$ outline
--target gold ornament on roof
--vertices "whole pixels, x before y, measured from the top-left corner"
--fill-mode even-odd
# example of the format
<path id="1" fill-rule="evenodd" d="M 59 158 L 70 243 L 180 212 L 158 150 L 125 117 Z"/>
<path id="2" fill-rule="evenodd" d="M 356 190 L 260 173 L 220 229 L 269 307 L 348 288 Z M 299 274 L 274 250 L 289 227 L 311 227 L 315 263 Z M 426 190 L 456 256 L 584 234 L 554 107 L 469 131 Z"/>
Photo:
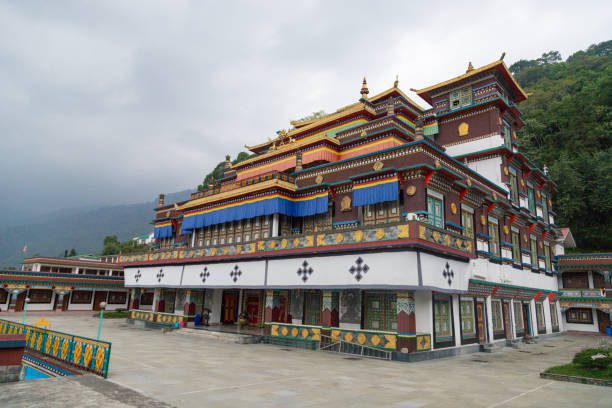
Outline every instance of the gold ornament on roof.
<path id="1" fill-rule="evenodd" d="M 384 166 L 384 163 L 380 161 L 377 161 L 373 166 L 373 170 L 377 171 L 381 170 Z"/>
<path id="2" fill-rule="evenodd" d="M 468 73 L 474 70 L 474 68 L 471 61 L 470 61 L 467 68 L 466 73 Z"/>
<path id="3" fill-rule="evenodd" d="M 465 122 L 463 122 L 459 124 L 457 129 L 459 137 L 460 136 L 467 136 L 469 133 L 469 124 Z"/>
<path id="4" fill-rule="evenodd" d="M 413 185 L 409 185 L 411 186 L 407 186 L 406 190 L 406 194 L 409 196 L 414 196 L 416 192 L 416 187 Z"/>
<path id="5" fill-rule="evenodd" d="M 441 163 L 439 159 L 436 159 L 434 162 L 435 167 L 437 168 L 441 167 Z"/>
<path id="6" fill-rule="evenodd" d="M 347 211 L 351 211 L 351 203 L 352 201 L 350 196 L 349 195 L 345 195 L 341 200 L 340 205 L 340 210 L 343 212 Z"/>
<path id="7" fill-rule="evenodd" d="M 323 181 L 323 177 L 322 175 L 318 175 L 315 180 L 316 184 L 321 184 Z"/>
<path id="8" fill-rule="evenodd" d="M 398 88 L 399 84 L 399 79 L 397 74 L 396 77 L 396 78 L 393 85 L 395 87 L 393 88 Z"/>
<path id="9" fill-rule="evenodd" d="M 367 98 L 368 93 L 369 95 L 369 90 L 367 84 L 366 78 L 365 77 L 363 78 L 362 87 L 360 91 L 361 92 L 361 96 L 363 99 Z"/>
<path id="10" fill-rule="evenodd" d="M 456 214 L 457 212 L 457 206 L 453 201 L 450 206 L 451 212 L 452 214 Z"/>

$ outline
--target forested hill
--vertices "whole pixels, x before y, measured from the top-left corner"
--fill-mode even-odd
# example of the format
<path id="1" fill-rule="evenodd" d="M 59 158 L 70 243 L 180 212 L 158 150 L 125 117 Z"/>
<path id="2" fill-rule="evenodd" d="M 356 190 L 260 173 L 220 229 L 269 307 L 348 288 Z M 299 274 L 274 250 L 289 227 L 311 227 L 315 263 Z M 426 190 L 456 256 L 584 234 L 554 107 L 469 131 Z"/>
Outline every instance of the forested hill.
<path id="1" fill-rule="evenodd" d="M 550 51 L 535 60 L 520 60 L 509 67 L 515 77 L 530 96 L 520 107 L 525 124 L 519 133 L 520 148 L 541 167 L 546 165 L 558 189 L 553 208 L 557 213 L 556 224 L 570 227 L 580 250 L 590 250 L 609 251 L 612 247 L 612 162 L 611 145 L 612 61 L 611 57 L 612 41 L 590 46 L 587 50 L 577 52 L 563 61 L 558 52 Z"/>

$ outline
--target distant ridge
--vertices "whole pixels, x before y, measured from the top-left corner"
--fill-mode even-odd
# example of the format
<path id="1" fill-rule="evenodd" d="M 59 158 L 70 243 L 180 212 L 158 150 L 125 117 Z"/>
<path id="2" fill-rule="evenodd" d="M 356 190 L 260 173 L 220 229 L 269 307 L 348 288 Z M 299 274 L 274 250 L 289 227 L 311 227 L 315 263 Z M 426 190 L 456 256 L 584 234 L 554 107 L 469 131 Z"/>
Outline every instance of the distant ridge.
<path id="1" fill-rule="evenodd" d="M 149 202 L 135 204 L 111 206 L 87 207 L 54 211 L 48 214 L 33 217 L 31 222 L 15 225 L 0 227 L 0 267 L 15 267 L 19 266 L 24 256 L 31 256 L 35 254 L 46 256 L 62 256 L 65 249 L 75 248 L 78 253 L 97 253 L 101 251 L 103 238 L 108 235 L 117 235 L 121 241 L 153 231 L 150 223 L 154 216 L 153 210 L 158 201 L 154 200 Z M 166 199 L 168 203 L 187 199 L 191 191 L 186 190 L 166 195 Z M 23 246 L 27 244 L 27 254 L 22 253 Z"/>

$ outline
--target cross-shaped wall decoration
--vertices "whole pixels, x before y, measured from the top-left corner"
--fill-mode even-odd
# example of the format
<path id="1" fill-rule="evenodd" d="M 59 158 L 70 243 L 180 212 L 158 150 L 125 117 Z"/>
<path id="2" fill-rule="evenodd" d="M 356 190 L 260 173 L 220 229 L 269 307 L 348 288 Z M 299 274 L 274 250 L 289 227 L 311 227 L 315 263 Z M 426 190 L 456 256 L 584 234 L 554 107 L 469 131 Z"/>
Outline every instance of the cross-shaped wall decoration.
<path id="1" fill-rule="evenodd" d="M 360 257 L 359 256 L 355 262 L 356 265 L 354 265 L 349 268 L 349 272 L 353 275 L 355 279 L 359 282 L 369 270 L 370 269 L 368 265 L 364 263 L 364 260 Z"/>
<path id="2" fill-rule="evenodd" d="M 443 270 L 443 277 L 447 280 L 449 287 L 452 283 L 452 281 L 454 277 L 454 273 L 452 269 L 450 267 L 449 263 L 447 262 L 444 269 Z"/>
<path id="3" fill-rule="evenodd" d="M 135 276 L 135 280 L 137 283 L 142 276 L 140 269 L 139 269 L 135 275 L 134 278 Z"/>
<path id="4" fill-rule="evenodd" d="M 200 274 L 200 278 L 202 279 L 202 283 L 206 283 L 205 282 L 210 275 L 210 273 L 207 267 L 205 266 Z"/>
<path id="5" fill-rule="evenodd" d="M 299 269 L 298 267 L 297 274 L 300 278 L 301 277 L 302 281 L 305 282 L 307 281 L 309 277 L 314 271 L 313 269 L 305 259 Z"/>
<path id="6" fill-rule="evenodd" d="M 156 276 L 158 280 L 158 282 L 161 282 L 162 278 L 163 280 L 164 274 L 163 269 L 160 269 Z"/>
<path id="7" fill-rule="evenodd" d="M 238 266 L 236 264 L 232 270 L 231 269 L 230 276 L 235 283 L 238 279 L 238 277 L 242 275 L 242 273 Z"/>

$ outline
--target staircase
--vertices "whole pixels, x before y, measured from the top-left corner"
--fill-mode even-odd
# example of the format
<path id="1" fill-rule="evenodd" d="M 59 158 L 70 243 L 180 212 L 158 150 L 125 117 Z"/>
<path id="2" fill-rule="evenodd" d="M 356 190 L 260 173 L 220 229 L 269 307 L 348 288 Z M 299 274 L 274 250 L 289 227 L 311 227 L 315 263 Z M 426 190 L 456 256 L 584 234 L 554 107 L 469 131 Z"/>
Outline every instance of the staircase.
<path id="1" fill-rule="evenodd" d="M 175 334 L 199 337 L 205 339 L 209 339 L 226 343 L 249 344 L 261 343 L 263 336 L 259 335 L 253 335 L 207 330 L 188 328 L 182 328 L 174 331 Z"/>

